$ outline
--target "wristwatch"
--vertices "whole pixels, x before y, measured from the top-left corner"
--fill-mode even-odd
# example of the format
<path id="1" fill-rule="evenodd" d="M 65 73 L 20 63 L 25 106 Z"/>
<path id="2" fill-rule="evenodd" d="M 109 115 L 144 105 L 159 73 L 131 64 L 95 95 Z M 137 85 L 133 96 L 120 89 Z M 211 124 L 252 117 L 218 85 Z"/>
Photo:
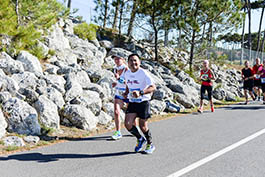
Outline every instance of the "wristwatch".
<path id="1" fill-rule="evenodd" d="M 144 95 L 144 91 L 142 90 L 138 93 L 140 93 L 140 95 Z"/>

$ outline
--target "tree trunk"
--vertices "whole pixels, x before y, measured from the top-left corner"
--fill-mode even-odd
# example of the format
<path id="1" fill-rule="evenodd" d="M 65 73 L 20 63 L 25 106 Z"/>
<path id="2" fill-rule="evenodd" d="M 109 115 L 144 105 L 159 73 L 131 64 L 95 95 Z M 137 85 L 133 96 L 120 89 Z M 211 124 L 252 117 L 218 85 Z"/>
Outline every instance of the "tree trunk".
<path id="1" fill-rule="evenodd" d="M 71 11 L 71 0 L 68 0 L 67 9 L 68 7 Z"/>
<path id="2" fill-rule="evenodd" d="M 107 27 L 106 26 L 107 17 L 108 13 L 107 15 L 108 9 L 108 0 L 105 0 L 105 6 L 104 4 L 105 10 L 104 15 L 103 28 Z"/>
<path id="3" fill-rule="evenodd" d="M 154 25 L 155 39 L 155 60 L 158 61 L 158 31 L 155 25 Z"/>
<path id="4" fill-rule="evenodd" d="M 251 50 L 252 50 L 252 46 L 251 31 L 251 9 L 250 0 L 245 0 L 247 4 L 248 12 L 248 18 L 249 22 L 248 27 L 249 31 L 248 36 L 248 42 L 249 56 L 249 61 L 252 61 Z"/>
<path id="5" fill-rule="evenodd" d="M 21 22 L 20 21 L 19 8 L 19 0 L 16 0 L 16 8 L 17 22 L 17 29 L 19 27 Z"/>
<path id="6" fill-rule="evenodd" d="M 168 41 L 169 29 L 167 28 L 165 28 L 165 32 L 164 41 L 164 46 L 167 47 L 168 45 Z"/>
<path id="7" fill-rule="evenodd" d="M 179 29 L 179 33 L 178 44 L 178 48 L 181 49 L 182 47 L 182 31 L 183 30 Z"/>
<path id="8" fill-rule="evenodd" d="M 243 23 L 242 32 L 241 39 L 242 37 L 241 46 L 241 54 L 240 65 L 244 64 L 243 63 L 244 51 L 244 40 L 245 26 L 245 18 L 243 18 Z M 244 10 L 245 12 L 245 9 Z"/>
<path id="9" fill-rule="evenodd" d="M 130 37 L 132 36 L 132 31 L 134 23 L 135 18 L 137 11 L 137 0 L 133 0 L 133 4 L 132 11 L 130 16 L 130 20 L 129 23 L 127 36 Z"/>
<path id="10" fill-rule="evenodd" d="M 122 19 L 123 14 L 124 4 L 123 0 L 120 5 L 120 13 L 119 26 L 119 37 L 121 37 L 121 33 L 122 23 L 123 17 Z"/>
<path id="11" fill-rule="evenodd" d="M 192 67 L 193 63 L 194 50 L 195 42 L 195 37 L 196 33 L 195 29 L 193 29 L 192 34 L 191 46 L 190 50 L 190 54 L 189 69 L 190 73 L 194 72 L 193 71 Z"/>
<path id="12" fill-rule="evenodd" d="M 158 61 L 158 30 L 156 26 L 155 19 L 155 11 L 154 9 L 151 17 L 151 24 L 152 24 L 155 35 L 155 61 Z M 155 1 L 153 1 L 153 8 L 155 9 L 157 8 L 155 4 Z"/>
<path id="13" fill-rule="evenodd" d="M 213 27 L 212 22 L 211 23 L 210 21 L 209 26 L 207 37 L 208 42 L 207 47 L 211 47 L 212 45 L 212 25 Z"/>
<path id="14" fill-rule="evenodd" d="M 189 68 L 190 74 L 192 74 L 193 70 L 193 65 L 192 67 L 193 63 L 194 50 L 195 44 L 196 30 L 193 26 L 192 29 L 193 27 L 192 32 L 192 37 L 191 42 L 190 53 Z M 194 2 L 196 3 L 194 11 L 194 20 L 197 21 L 197 15 L 198 11 L 199 3 L 198 1 Z"/>
<path id="15" fill-rule="evenodd" d="M 262 9 L 260 20 L 259 27 L 258 35 L 257 50 L 256 58 L 258 58 L 259 54 L 260 46 L 260 37 L 261 31 L 262 21 L 264 13 L 265 5 L 264 5 Z"/>
<path id="16" fill-rule="evenodd" d="M 204 38 L 206 25 L 205 23 L 203 26 L 202 39 L 204 42 Z"/>
<path id="17" fill-rule="evenodd" d="M 117 0 L 116 3 L 114 17 L 112 28 L 115 30 L 116 30 L 118 18 L 118 14 L 120 10 L 120 0 Z"/>

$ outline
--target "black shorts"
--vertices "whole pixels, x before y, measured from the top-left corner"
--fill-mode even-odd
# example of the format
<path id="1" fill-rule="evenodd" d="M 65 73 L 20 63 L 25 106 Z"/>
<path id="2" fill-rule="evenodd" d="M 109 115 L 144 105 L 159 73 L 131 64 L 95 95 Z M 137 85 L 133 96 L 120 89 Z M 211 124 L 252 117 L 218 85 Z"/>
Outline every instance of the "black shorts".
<path id="1" fill-rule="evenodd" d="M 252 91 L 253 90 L 253 86 L 254 84 L 253 80 L 246 80 L 248 81 L 244 81 L 243 86 L 244 90 L 247 90 Z"/>
<path id="2" fill-rule="evenodd" d="M 201 88 L 201 100 L 205 99 L 204 98 L 205 93 L 206 89 L 208 94 L 208 99 L 211 100 L 212 98 L 212 86 L 208 86 L 202 85 Z"/>
<path id="3" fill-rule="evenodd" d="M 258 80 L 254 80 L 254 87 L 261 87 L 261 80 L 259 78 Z"/>
<path id="4" fill-rule="evenodd" d="M 128 107 L 126 111 L 126 114 L 131 113 L 135 113 L 138 115 L 136 116 L 140 118 L 141 119 L 147 119 L 151 117 L 150 102 L 148 101 L 142 101 L 144 102 L 137 103 L 133 102 L 129 102 Z"/>

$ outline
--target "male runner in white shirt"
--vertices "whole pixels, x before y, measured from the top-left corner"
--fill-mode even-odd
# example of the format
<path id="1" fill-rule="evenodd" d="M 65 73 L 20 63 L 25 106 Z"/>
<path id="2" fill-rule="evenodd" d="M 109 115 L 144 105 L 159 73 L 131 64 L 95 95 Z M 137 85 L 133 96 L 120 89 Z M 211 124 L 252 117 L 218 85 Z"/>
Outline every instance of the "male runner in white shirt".
<path id="1" fill-rule="evenodd" d="M 129 104 L 126 113 L 125 122 L 125 126 L 130 133 L 134 135 L 137 139 L 137 144 L 135 148 L 135 152 L 140 152 L 143 146 L 146 142 L 148 143 L 144 152 L 150 154 L 155 150 L 155 146 L 152 143 L 152 138 L 151 133 L 148 127 L 148 120 L 151 116 L 150 111 L 150 105 L 149 101 L 151 98 L 151 94 L 155 91 L 156 87 L 153 82 L 149 74 L 145 70 L 140 67 L 140 57 L 136 54 L 131 54 L 128 58 L 129 69 L 124 75 L 127 86 L 126 93 L 125 91 L 124 96 L 128 96 L 129 100 Z M 134 124 L 136 117 L 139 117 L 139 126 L 145 137 L 142 137 L 138 130 Z"/>

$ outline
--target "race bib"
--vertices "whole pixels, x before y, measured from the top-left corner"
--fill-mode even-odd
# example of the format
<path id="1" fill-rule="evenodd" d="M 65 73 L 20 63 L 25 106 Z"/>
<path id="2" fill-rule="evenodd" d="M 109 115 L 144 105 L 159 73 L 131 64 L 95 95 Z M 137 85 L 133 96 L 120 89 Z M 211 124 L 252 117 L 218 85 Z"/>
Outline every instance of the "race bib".
<path id="1" fill-rule="evenodd" d="M 122 96 L 122 94 L 126 91 L 122 90 L 118 90 L 118 95 Z"/>
<path id="2" fill-rule="evenodd" d="M 261 83 L 264 84 L 265 84 L 265 78 L 261 78 Z"/>
<path id="3" fill-rule="evenodd" d="M 124 88 L 116 88 L 116 95 L 121 96 L 123 96 L 123 92 L 124 93 L 126 89 Z"/>
<path id="4" fill-rule="evenodd" d="M 202 73 L 201 78 L 203 81 L 208 81 L 209 80 L 208 75 L 209 74 L 203 74 Z"/>

